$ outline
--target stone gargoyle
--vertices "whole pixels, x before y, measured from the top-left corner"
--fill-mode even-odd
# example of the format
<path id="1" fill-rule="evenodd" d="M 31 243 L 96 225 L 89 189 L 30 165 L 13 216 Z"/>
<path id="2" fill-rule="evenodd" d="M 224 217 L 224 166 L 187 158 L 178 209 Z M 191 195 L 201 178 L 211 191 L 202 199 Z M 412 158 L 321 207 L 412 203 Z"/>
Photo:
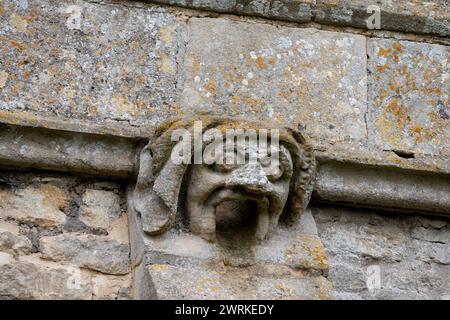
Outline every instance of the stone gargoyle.
<path id="1" fill-rule="evenodd" d="M 151 141 L 141 152 L 138 177 L 133 198 L 134 207 L 141 216 L 143 230 L 150 235 L 162 234 L 179 221 L 189 227 L 189 231 L 209 241 L 215 241 L 219 232 L 230 233 L 239 232 L 245 229 L 248 235 L 258 241 L 265 239 L 281 220 L 287 223 L 295 222 L 305 209 L 311 196 L 316 165 L 313 150 L 298 130 L 265 122 L 256 122 L 233 118 L 215 117 L 199 117 L 194 118 L 172 120 L 159 127 Z M 259 130 L 263 129 L 272 130 L 277 129 L 279 142 L 278 148 L 279 156 L 279 163 L 276 170 L 268 170 L 267 165 L 259 157 L 256 162 L 231 165 L 214 163 L 180 162 L 172 161 L 174 153 L 186 147 L 186 139 L 173 141 L 174 132 L 181 130 L 193 135 L 194 139 L 187 142 L 188 149 L 194 153 L 196 147 L 204 151 L 211 142 L 211 129 L 225 133 L 227 129 Z M 258 152 L 257 147 L 248 141 L 245 151 L 250 152 Z M 194 121 L 201 121 L 202 126 L 200 131 L 194 127 Z M 195 137 L 202 136 L 200 144 L 196 146 Z"/>

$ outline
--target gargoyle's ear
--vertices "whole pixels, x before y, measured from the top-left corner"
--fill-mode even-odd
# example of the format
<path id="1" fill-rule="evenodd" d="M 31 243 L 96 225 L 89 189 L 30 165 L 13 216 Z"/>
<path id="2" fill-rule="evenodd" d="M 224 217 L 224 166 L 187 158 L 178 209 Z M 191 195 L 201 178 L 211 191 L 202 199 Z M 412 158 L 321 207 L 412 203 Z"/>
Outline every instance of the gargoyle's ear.
<path id="1" fill-rule="evenodd" d="M 300 165 L 297 175 L 295 178 L 292 192 L 291 205 L 291 209 L 286 220 L 290 224 L 295 223 L 306 208 L 311 198 L 314 185 L 316 169 L 316 162 L 313 148 L 307 142 L 299 130 L 288 129 L 298 144 L 298 161 Z"/>
<path id="2" fill-rule="evenodd" d="M 145 232 L 152 235 L 161 234 L 171 227 L 176 217 L 178 204 L 178 199 L 183 178 L 187 165 L 185 164 L 174 164 L 169 158 L 155 178 L 153 171 L 153 159 L 150 147 L 150 143 L 141 151 L 138 177 L 133 199 L 134 207 L 141 215 L 142 227 Z"/>

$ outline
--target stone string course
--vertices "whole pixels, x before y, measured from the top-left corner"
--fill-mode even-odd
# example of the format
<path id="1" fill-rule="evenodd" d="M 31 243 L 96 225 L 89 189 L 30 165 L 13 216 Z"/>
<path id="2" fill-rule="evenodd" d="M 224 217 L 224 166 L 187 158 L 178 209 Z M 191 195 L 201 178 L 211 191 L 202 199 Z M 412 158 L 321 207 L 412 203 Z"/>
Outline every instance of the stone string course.
<path id="1" fill-rule="evenodd" d="M 324 24 L 362 28 L 367 29 L 367 20 L 372 13 L 367 10 L 370 5 L 378 5 L 380 14 L 380 29 L 415 33 L 436 34 L 444 37 L 450 35 L 450 7 L 443 1 L 393 1 L 337 0 L 309 0 L 304 1 L 294 0 L 269 0 L 265 1 L 253 0 L 164 0 L 146 0 L 149 2 L 181 6 L 190 8 L 242 15 L 256 16 L 266 18 L 304 23 L 313 21 Z"/>

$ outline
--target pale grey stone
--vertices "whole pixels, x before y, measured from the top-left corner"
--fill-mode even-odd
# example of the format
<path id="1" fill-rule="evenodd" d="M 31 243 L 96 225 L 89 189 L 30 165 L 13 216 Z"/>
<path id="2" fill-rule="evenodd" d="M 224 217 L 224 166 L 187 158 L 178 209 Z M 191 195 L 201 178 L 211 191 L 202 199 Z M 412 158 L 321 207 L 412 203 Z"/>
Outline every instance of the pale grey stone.
<path id="1" fill-rule="evenodd" d="M 9 75 L 0 93 L 0 110 L 26 111 L 30 116 L 36 114 L 49 117 L 84 119 L 99 123 L 104 122 L 112 128 L 122 121 L 143 124 L 150 120 L 155 121 L 173 112 L 179 92 L 177 84 L 178 55 L 182 50 L 185 34 L 183 24 L 164 8 L 153 6 L 139 6 L 71 0 L 60 2 L 45 0 L 30 1 L 26 9 L 22 10 L 15 1 L 2 1 L 2 14 L 0 18 L 0 32 L 2 36 L 0 54 L 8 64 L 2 64 L 2 71 Z"/>
<path id="2" fill-rule="evenodd" d="M 368 41 L 369 99 L 369 107 L 367 116 L 370 144 L 377 148 L 398 151 L 411 155 L 420 154 L 448 157 L 450 153 L 450 148 L 448 142 L 450 135 L 450 127 L 448 123 L 448 103 L 450 88 L 449 52 L 446 46 L 435 44 L 372 38 Z"/>
<path id="3" fill-rule="evenodd" d="M 358 27 L 358 28 L 369 29 L 367 21 L 374 13 L 373 9 L 368 11 L 370 5 L 374 6 L 378 9 L 380 26 L 379 29 L 386 30 L 396 30 L 405 32 L 420 33 L 430 33 L 442 36 L 446 36 L 450 35 L 450 14 L 448 10 L 448 4 L 441 1 L 396 1 L 384 0 L 378 1 L 356 0 L 317 0 L 314 9 L 314 21 L 325 24 Z"/>
<path id="4" fill-rule="evenodd" d="M 111 223 L 119 217 L 121 213 L 120 200 L 120 196 L 111 191 L 87 189 L 82 197 L 82 204 L 80 208 L 80 221 L 91 227 L 107 229 L 111 226 Z"/>
<path id="5" fill-rule="evenodd" d="M 439 299 L 450 294 L 449 278 L 450 270 L 450 248 L 447 240 L 444 244 L 441 240 L 449 238 L 450 232 L 441 219 L 412 217 L 394 213 L 384 214 L 376 213 L 369 209 L 357 209 L 325 207 L 313 207 L 313 214 L 316 219 L 320 237 L 326 249 L 329 263 L 329 272 L 328 279 L 333 285 L 332 296 L 336 299 Z M 374 274 L 368 267 L 375 267 L 379 272 L 380 288 L 371 286 Z M 417 228 L 422 228 L 433 233 L 426 233 L 418 234 Z M 436 225 L 440 229 L 433 229 L 430 225 Z M 426 225 L 429 229 L 417 225 Z"/>
<path id="6" fill-rule="evenodd" d="M 4 230 L 2 230 L 0 225 L 0 251 L 9 252 L 16 254 L 26 254 L 30 253 L 32 249 L 32 245 L 30 240 L 23 236 L 17 235 L 11 232 Z"/>
<path id="7" fill-rule="evenodd" d="M 53 228 L 64 224 L 66 220 L 66 215 L 62 210 L 66 210 L 68 203 L 68 195 L 66 191 L 51 184 L 42 184 L 37 186 L 26 186 L 17 190 L 5 189 L 0 189 L 0 218 L 5 219 L 12 219 L 21 222 L 34 224 L 38 226 Z"/>
<path id="8" fill-rule="evenodd" d="M 56 236 L 42 237 L 39 242 L 39 250 L 43 253 L 43 258 L 55 261 L 62 261 L 72 263 L 78 266 L 83 267 L 109 274 L 125 274 L 130 272 L 129 246 L 107 238 L 109 237 L 84 234 L 67 233 Z"/>
<path id="9" fill-rule="evenodd" d="M 261 119 L 274 119 L 293 126 L 300 125 L 316 147 L 320 145 L 366 145 L 366 127 L 364 119 L 367 99 L 366 62 L 366 40 L 363 36 L 347 33 L 320 31 L 315 29 L 286 27 L 233 21 L 224 19 L 192 18 L 188 24 L 190 37 L 187 47 L 184 67 L 185 81 L 181 104 L 183 113 L 204 112 L 210 114 L 221 114 Z"/>
<path id="10" fill-rule="evenodd" d="M 0 265 L 0 299 L 91 299 L 92 293 L 92 288 L 89 279 L 82 276 L 81 281 L 79 286 L 70 286 L 73 275 L 70 268 L 56 265 L 49 266 L 44 264 L 18 261 L 3 265 Z"/>
<path id="11" fill-rule="evenodd" d="M 191 266 L 187 268 L 179 266 L 173 266 L 166 264 L 155 264 L 147 266 L 155 284 L 160 299 L 325 299 L 329 298 L 330 285 L 323 276 L 312 277 L 302 275 L 301 271 L 296 272 L 281 266 L 264 266 L 249 268 L 236 268 L 230 269 L 221 265 L 210 266 L 206 265 Z"/>

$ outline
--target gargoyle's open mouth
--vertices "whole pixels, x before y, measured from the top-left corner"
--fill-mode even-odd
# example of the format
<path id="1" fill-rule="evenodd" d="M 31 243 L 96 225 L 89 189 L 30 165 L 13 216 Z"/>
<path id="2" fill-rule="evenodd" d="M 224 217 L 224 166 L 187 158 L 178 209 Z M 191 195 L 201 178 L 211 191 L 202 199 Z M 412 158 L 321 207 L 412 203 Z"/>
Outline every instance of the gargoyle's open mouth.
<path id="1" fill-rule="evenodd" d="M 216 235 L 218 241 L 223 240 L 230 242 L 243 242 L 252 243 L 263 240 L 268 233 L 270 220 L 270 201 L 269 196 L 262 194 L 254 194 L 241 190 L 237 190 L 225 188 L 216 191 L 210 198 L 208 202 L 208 207 L 214 210 Z"/>

